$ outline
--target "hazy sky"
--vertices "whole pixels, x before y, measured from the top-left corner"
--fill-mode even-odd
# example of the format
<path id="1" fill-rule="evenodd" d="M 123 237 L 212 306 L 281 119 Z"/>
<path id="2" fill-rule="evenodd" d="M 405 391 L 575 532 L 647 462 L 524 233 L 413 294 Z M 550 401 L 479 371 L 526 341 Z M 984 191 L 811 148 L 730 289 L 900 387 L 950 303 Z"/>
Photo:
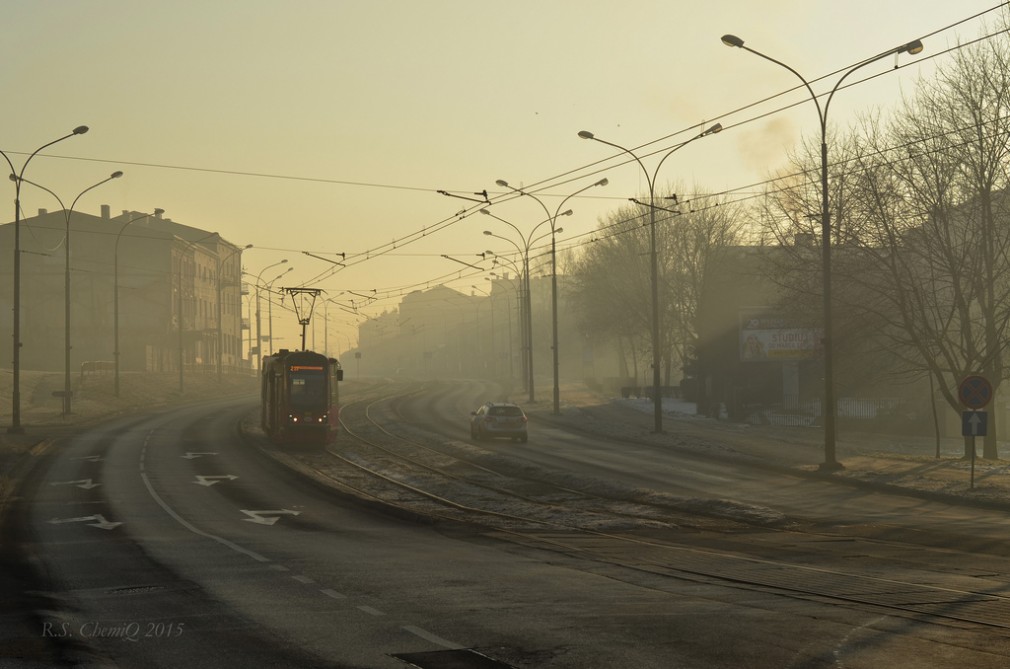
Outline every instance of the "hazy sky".
<path id="1" fill-rule="evenodd" d="M 509 227 L 476 212 L 477 203 L 438 195 L 439 188 L 464 195 L 486 189 L 494 200 L 504 192 L 494 181 L 534 185 L 552 213 L 562 198 L 606 175 L 611 184 L 568 202 L 575 215 L 560 220 L 562 246 L 584 240 L 600 216 L 648 190 L 641 168 L 610 159 L 617 151 L 576 136 L 582 128 L 630 149 L 653 143 L 643 152 L 673 147 L 718 120 L 728 129 L 687 146 L 664 163 L 657 181 L 739 193 L 782 165 L 786 149 L 819 129 L 813 103 L 753 120 L 806 94 L 750 106 L 799 83 L 789 72 L 742 50 L 724 47 L 719 36 L 733 32 L 754 48 L 790 65 L 811 81 L 918 37 L 927 48 L 917 57 L 888 58 L 859 72 L 886 75 L 838 93 L 831 107 L 830 124 L 844 126 L 860 111 L 892 106 L 958 42 L 982 35 L 984 19 L 996 26 L 998 11 L 951 26 L 1001 4 L 995 0 L 715 0 L 711 2 L 530 0 L 499 2 L 428 0 L 241 0 L 19 0 L 5 3 L 6 36 L 0 44 L 0 86 L 6 102 L 0 109 L 0 146 L 19 168 L 27 153 L 84 123 L 91 132 L 62 142 L 32 162 L 24 176 L 57 191 L 66 202 L 117 168 L 126 175 L 83 196 L 77 208 L 97 215 L 100 205 L 148 212 L 159 206 L 177 222 L 219 232 L 235 244 L 255 246 L 243 256 L 246 270 L 254 274 L 285 257 L 295 269 L 279 285 L 298 285 L 336 266 L 300 253 L 355 255 L 349 267 L 315 285 L 339 300 L 341 291 L 387 295 L 444 282 L 465 293 L 484 276 L 450 280 L 464 267 L 441 254 L 474 263 L 486 248 L 505 253 L 512 247 L 482 234 L 487 228 L 516 239 Z M 527 233 L 546 217 L 537 202 L 524 198 L 495 204 L 490 210 Z M 331 337 L 353 341 L 355 317 L 333 308 Z M 57 207 L 50 195 L 24 192 L 25 211 Z M 391 296 L 363 310 L 371 315 L 396 306 L 400 299 Z M 659 158 L 644 159 L 651 173 Z M 456 219 L 465 207 L 474 215 Z"/>

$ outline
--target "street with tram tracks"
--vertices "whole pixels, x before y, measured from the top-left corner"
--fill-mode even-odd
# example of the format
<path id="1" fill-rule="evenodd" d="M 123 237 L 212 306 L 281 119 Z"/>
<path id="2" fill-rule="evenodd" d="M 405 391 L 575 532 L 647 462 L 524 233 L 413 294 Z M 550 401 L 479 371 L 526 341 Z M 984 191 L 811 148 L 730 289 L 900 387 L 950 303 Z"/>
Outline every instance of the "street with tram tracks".
<path id="1" fill-rule="evenodd" d="M 112 421 L 54 445 L 45 465 L 27 481 L 7 535 L 17 537 L 26 572 L 32 574 L 35 630 L 52 641 L 53 658 L 86 666 L 145 666 L 536 667 L 1002 667 L 1010 653 L 1010 605 L 1005 513 L 856 488 L 748 465 L 717 447 L 718 433 L 707 436 L 702 451 L 680 448 L 674 424 L 668 442 L 587 433 L 581 426 L 533 415 L 529 444 L 469 440 L 468 410 L 501 392 L 485 382 L 347 384 L 340 439 L 324 452 L 278 449 L 257 431 L 254 406 L 247 401 L 202 405 Z"/>

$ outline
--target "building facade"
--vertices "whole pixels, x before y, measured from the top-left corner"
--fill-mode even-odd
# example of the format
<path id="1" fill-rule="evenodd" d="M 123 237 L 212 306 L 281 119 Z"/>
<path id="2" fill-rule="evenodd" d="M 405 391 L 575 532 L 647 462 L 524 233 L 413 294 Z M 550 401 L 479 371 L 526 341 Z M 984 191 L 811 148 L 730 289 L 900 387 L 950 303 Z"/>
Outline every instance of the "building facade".
<path id="1" fill-rule="evenodd" d="M 169 371 L 179 369 L 179 364 L 231 371 L 248 367 L 242 356 L 241 280 L 241 249 L 212 233 L 176 223 L 157 210 L 153 213 L 126 211 L 114 217 L 106 205 L 99 216 L 76 212 L 39 210 L 38 215 L 19 221 L 21 369 L 49 371 L 64 370 L 68 332 L 72 373 L 94 362 L 113 363 L 118 355 L 121 371 Z M 0 334 L 9 347 L 0 352 L 1 365 L 8 368 L 12 363 L 14 313 L 13 262 L 0 264 Z M 0 248 L 14 250 L 15 224 L 0 225 Z M 70 321 L 68 330 L 66 319 L 67 246 L 69 242 Z"/>

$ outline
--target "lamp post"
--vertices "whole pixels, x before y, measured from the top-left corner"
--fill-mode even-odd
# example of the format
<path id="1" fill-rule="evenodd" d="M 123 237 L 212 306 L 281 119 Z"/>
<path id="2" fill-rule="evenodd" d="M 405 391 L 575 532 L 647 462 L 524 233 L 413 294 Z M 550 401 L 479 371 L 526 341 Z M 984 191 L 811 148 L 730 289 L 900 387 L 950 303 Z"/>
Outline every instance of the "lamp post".
<path id="1" fill-rule="evenodd" d="M 517 226 L 506 220 L 493 214 L 487 208 L 482 208 L 480 212 L 504 223 L 515 230 L 522 242 L 522 247 L 511 239 L 493 233 L 489 230 L 485 230 L 482 234 L 506 241 L 513 245 L 523 260 L 523 273 L 526 290 L 525 300 L 526 312 L 526 363 L 528 398 L 530 403 L 535 402 L 533 352 L 532 307 L 530 278 L 529 273 L 529 252 L 534 242 L 540 239 L 533 240 L 533 234 L 545 223 L 549 223 L 551 219 L 543 221 L 534 226 L 528 235 L 524 236 Z M 570 210 L 561 215 L 571 215 Z"/>
<path id="2" fill-rule="evenodd" d="M 821 471 L 834 471 L 844 468 L 836 459 L 836 402 L 834 390 L 834 361 L 832 304 L 831 233 L 828 181 L 827 115 L 831 100 L 845 79 L 856 70 L 886 57 L 903 53 L 918 54 L 924 49 L 921 40 L 911 41 L 860 62 L 843 73 L 828 94 L 823 108 L 808 81 L 789 65 L 768 56 L 745 45 L 743 40 L 734 35 L 726 34 L 720 39 L 725 45 L 745 50 L 786 69 L 799 78 L 815 105 L 818 115 L 821 139 L 821 168 L 820 172 L 821 198 L 821 221 L 823 338 L 824 392 L 823 412 L 825 460 L 820 466 Z"/>
<path id="3" fill-rule="evenodd" d="M 223 338 L 222 319 L 223 315 L 222 302 L 223 289 L 222 282 L 222 274 L 226 259 L 230 259 L 235 254 L 254 247 L 251 243 L 241 248 L 236 248 L 222 258 L 219 253 L 217 259 L 217 293 L 216 318 L 217 340 L 217 361 L 216 370 L 218 383 L 222 383 L 223 367 Z"/>
<path id="4" fill-rule="evenodd" d="M 114 246 L 114 275 L 113 286 L 114 298 L 113 302 L 114 310 L 114 321 L 113 325 L 114 337 L 114 348 L 113 352 L 114 362 L 114 394 L 117 399 L 120 395 L 120 361 L 119 338 L 119 292 L 118 269 L 118 248 L 121 237 L 126 228 L 137 220 L 149 218 L 150 214 L 143 214 L 124 223 L 117 234 Z"/>
<path id="5" fill-rule="evenodd" d="M 514 376 L 514 371 L 513 364 L 514 356 L 512 332 L 511 303 L 508 292 L 505 294 L 506 302 L 506 312 L 508 320 L 507 327 L 509 350 L 509 379 L 511 380 Z M 500 277 L 492 271 L 491 276 L 497 279 L 512 282 L 511 280 Z M 517 296 L 517 308 L 519 303 L 518 299 L 519 295 L 518 287 L 513 284 L 513 288 L 516 292 Z M 494 289 L 493 279 L 485 276 L 485 280 L 492 282 L 492 293 Z"/>
<path id="6" fill-rule="evenodd" d="M 31 153 L 18 172 L 5 152 L 0 151 L 11 170 L 11 176 L 18 175 L 13 179 L 15 186 L 15 200 L 13 278 L 13 330 L 12 334 L 13 344 L 12 380 L 12 421 L 7 433 L 18 434 L 25 432 L 21 423 L 20 380 L 20 292 L 21 259 L 20 238 L 20 190 L 23 176 L 28 165 L 39 152 L 65 139 L 88 132 L 88 126 L 80 125 L 70 133 L 43 145 Z"/>
<path id="7" fill-rule="evenodd" d="M 519 335 L 521 351 L 523 347 L 522 341 L 524 332 L 523 321 L 523 304 L 521 286 L 521 274 L 511 261 L 509 261 L 515 272 L 517 279 L 513 279 L 501 276 L 493 272 L 490 273 L 493 278 L 509 282 L 516 294 L 516 301 L 518 320 L 517 324 L 520 336 Z M 514 356 L 512 332 L 511 303 L 506 293 L 506 304 L 509 321 L 508 325 L 509 339 L 509 375 L 510 381 L 514 376 Z M 500 257 L 496 257 L 496 261 L 503 259 Z M 523 378 L 526 378 L 524 373 Z"/>
<path id="8" fill-rule="evenodd" d="M 272 353 L 274 349 L 273 345 L 272 326 L 272 287 L 274 282 L 275 282 L 294 269 L 293 267 L 288 267 L 287 269 L 279 274 L 273 279 L 266 284 L 266 287 L 268 295 L 268 333 L 269 349 Z"/>
<path id="9" fill-rule="evenodd" d="M 282 264 L 286 264 L 288 260 L 283 258 L 282 260 L 267 266 L 262 269 L 257 276 L 256 281 L 256 309 L 255 313 L 256 325 L 256 346 L 258 363 L 258 367 L 262 367 L 262 360 L 263 358 L 262 351 L 260 305 L 260 294 L 262 275 L 267 270 Z"/>
<path id="10" fill-rule="evenodd" d="M 489 298 L 490 323 L 491 339 L 491 352 L 493 364 L 492 369 L 492 378 L 497 378 L 497 353 L 495 343 L 494 305 L 494 299 L 491 293 L 482 289 L 475 285 L 471 285 L 472 288 L 483 295 Z M 478 335 L 479 338 L 479 330 Z"/>
<path id="11" fill-rule="evenodd" d="M 47 192 L 57 200 L 63 210 L 65 219 L 65 236 L 64 241 L 65 253 L 65 360 L 63 402 L 63 415 L 68 416 L 71 412 L 72 397 L 70 363 L 71 365 L 71 311 L 70 224 L 73 211 L 79 199 L 87 192 L 109 181 L 123 176 L 123 171 L 115 171 L 108 177 L 86 188 L 75 197 L 69 209 L 65 207 L 61 198 L 54 192 L 46 187 L 26 179 L 12 175 L 11 178 L 29 184 Z"/>
<path id="12" fill-rule="evenodd" d="M 653 391 L 654 413 L 654 430 L 657 434 L 662 432 L 663 419 L 662 415 L 660 329 L 657 246 L 656 240 L 655 199 L 655 186 L 659 169 L 668 157 L 694 140 L 722 131 L 722 124 L 716 123 L 695 136 L 678 145 L 664 155 L 655 168 L 651 175 L 639 156 L 629 149 L 611 142 L 599 138 L 589 131 L 579 131 L 578 136 L 583 139 L 590 139 L 618 149 L 630 155 L 638 164 L 645 174 L 649 189 L 650 201 L 650 272 L 651 294 L 651 341 L 653 356 Z"/>
<path id="13" fill-rule="evenodd" d="M 552 216 L 547 207 L 541 199 L 525 191 L 513 187 L 503 180 L 497 180 L 496 184 L 533 199 L 542 207 L 550 222 L 551 230 L 552 313 L 553 395 L 553 415 L 560 415 L 559 361 L 558 320 L 557 308 L 558 304 L 556 256 L 556 221 L 559 215 L 570 215 L 571 209 L 562 214 L 561 211 L 565 203 L 570 199 L 594 187 L 608 185 L 608 180 L 604 178 L 571 194 L 564 198 L 558 206 Z"/>
<path id="14" fill-rule="evenodd" d="M 185 256 L 188 251 L 197 244 L 210 238 L 218 235 L 217 231 L 209 234 L 195 240 L 188 242 L 183 248 L 179 255 L 178 288 L 177 308 L 178 310 L 178 353 L 179 375 L 179 392 L 181 396 L 184 392 L 184 342 L 183 329 L 184 325 L 183 300 L 183 268 Z"/>

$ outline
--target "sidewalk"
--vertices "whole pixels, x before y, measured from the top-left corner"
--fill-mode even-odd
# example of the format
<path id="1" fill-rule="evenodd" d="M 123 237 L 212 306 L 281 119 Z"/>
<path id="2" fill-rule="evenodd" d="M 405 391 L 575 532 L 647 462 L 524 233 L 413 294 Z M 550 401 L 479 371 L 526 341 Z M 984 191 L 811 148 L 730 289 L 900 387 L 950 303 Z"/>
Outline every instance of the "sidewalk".
<path id="1" fill-rule="evenodd" d="M 1010 444 L 999 443 L 1000 460 L 981 459 L 982 443 L 978 439 L 975 462 L 963 458 L 964 444 L 962 438 L 941 438 L 938 458 L 936 438 L 860 432 L 840 428 L 836 435 L 836 459 L 844 468 L 831 473 L 820 470 L 824 459 L 824 433 L 821 427 L 781 427 L 731 423 L 696 415 L 693 404 L 668 399 L 663 402 L 663 435 L 654 433 L 654 405 L 650 399 L 608 398 L 576 386 L 561 389 L 561 416 L 554 416 L 552 402 L 546 398 L 524 407 L 533 420 L 564 425 L 571 428 L 604 434 L 613 438 L 685 449 L 705 457 L 738 458 L 752 466 L 770 467 L 812 477 L 831 477 L 853 485 L 908 494 L 935 500 L 1010 510 L 1010 456 Z"/>

